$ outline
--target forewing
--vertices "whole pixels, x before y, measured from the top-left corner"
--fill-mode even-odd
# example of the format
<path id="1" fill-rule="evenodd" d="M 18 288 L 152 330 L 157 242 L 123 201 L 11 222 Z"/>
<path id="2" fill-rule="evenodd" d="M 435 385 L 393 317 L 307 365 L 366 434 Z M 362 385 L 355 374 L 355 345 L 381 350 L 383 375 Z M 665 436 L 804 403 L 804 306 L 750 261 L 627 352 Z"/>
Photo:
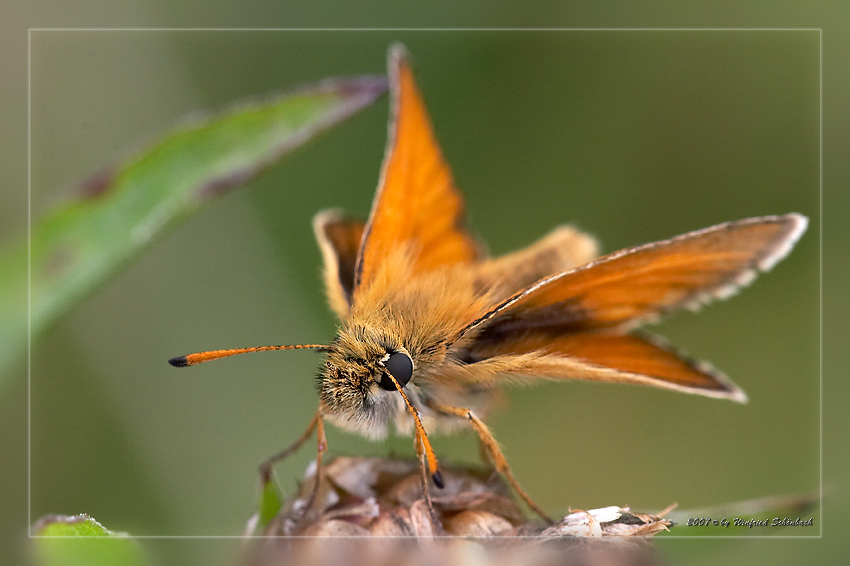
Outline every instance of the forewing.
<path id="1" fill-rule="evenodd" d="M 788 253 L 805 229 L 807 222 L 801 215 L 790 214 L 783 216 L 760 217 L 722 224 L 666 240 L 616 252 L 584 266 L 545 279 L 514 295 L 468 326 L 462 334 L 474 334 L 484 340 L 495 340 L 515 333 L 544 331 L 552 336 L 585 331 L 616 328 L 624 330 L 671 310 L 682 307 L 692 308 L 716 298 L 725 298 L 752 280 L 758 272 L 768 270 Z"/>
<path id="2" fill-rule="evenodd" d="M 472 261 L 477 258 L 478 247 L 465 228 L 464 202 L 456 188 L 450 171 L 437 142 L 422 98 L 403 48 L 396 46 L 389 53 L 389 69 L 393 109 L 388 142 L 379 185 L 358 258 L 355 276 L 355 289 L 367 287 L 373 280 L 382 260 L 392 251 L 406 246 L 410 248 L 417 270 L 428 270 L 449 264 Z"/>
<path id="3" fill-rule="evenodd" d="M 354 274 L 357 256 L 364 229 L 364 222 L 347 216 L 336 210 L 322 211 L 313 219 L 314 231 L 322 253 L 324 264 L 324 279 L 329 302 L 333 310 L 342 318 L 347 314 L 352 300 L 354 285 Z"/>
<path id="4" fill-rule="evenodd" d="M 482 370 L 488 367 L 502 366 L 501 373 L 560 379 L 573 379 L 640 384 L 744 402 L 747 395 L 723 374 L 706 362 L 695 360 L 677 351 L 659 337 L 646 334 L 618 334 L 607 331 L 557 336 L 551 336 L 543 332 L 512 336 L 496 342 L 479 341 L 473 344 L 463 355 L 470 368 L 481 365 L 477 371 L 469 371 L 465 376 L 473 381 L 488 374 Z"/>

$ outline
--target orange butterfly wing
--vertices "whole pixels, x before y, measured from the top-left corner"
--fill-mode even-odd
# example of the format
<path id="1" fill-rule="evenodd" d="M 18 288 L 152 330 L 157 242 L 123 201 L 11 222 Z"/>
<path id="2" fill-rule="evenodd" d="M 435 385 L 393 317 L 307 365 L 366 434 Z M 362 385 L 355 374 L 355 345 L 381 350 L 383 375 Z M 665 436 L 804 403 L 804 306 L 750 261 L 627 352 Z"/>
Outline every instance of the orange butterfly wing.
<path id="1" fill-rule="evenodd" d="M 333 310 L 342 318 L 346 315 L 352 301 L 355 267 L 364 229 L 364 222 L 350 217 L 337 210 L 327 210 L 319 213 L 314 217 L 313 228 L 323 256 L 324 266 L 324 279 L 329 301 Z"/>
<path id="2" fill-rule="evenodd" d="M 707 363 L 695 360 L 677 351 L 663 340 L 658 337 L 644 334 L 640 336 L 633 334 L 618 335 L 612 334 L 583 333 L 566 337 L 557 343 L 558 351 L 599 367 L 609 367 L 631 374 L 657 379 L 676 388 L 714 392 L 719 395 L 745 398 L 742 392 L 721 373 Z"/>
<path id="3" fill-rule="evenodd" d="M 661 241 L 616 252 L 573 270 L 549 277 L 516 294 L 467 327 L 464 334 L 476 329 L 484 336 L 507 335 L 514 332 L 541 330 L 556 334 L 611 328 L 625 329 L 677 308 L 694 308 L 714 298 L 725 298 L 753 279 L 758 272 L 767 270 L 786 255 L 806 228 L 807 220 L 796 213 L 783 216 L 760 217 L 722 224 Z"/>
<path id="4" fill-rule="evenodd" d="M 556 378 L 639 384 L 670 389 L 713 397 L 732 399 L 741 402 L 747 401 L 745 393 L 722 373 L 706 362 L 693 359 L 676 350 L 659 337 L 647 334 L 620 334 L 608 332 L 587 332 L 554 337 L 544 332 L 520 334 L 492 343 L 485 341 L 478 342 L 463 355 L 468 362 L 488 360 L 510 367 L 509 373 Z M 477 373 L 471 372 L 466 377 L 474 380 Z M 536 354 L 528 358 L 524 354 Z"/>
<path id="5" fill-rule="evenodd" d="M 393 117 L 380 181 L 358 258 L 355 275 L 355 289 L 365 288 L 371 283 L 382 260 L 389 252 L 403 246 L 411 246 L 417 270 L 428 270 L 455 263 L 474 261 L 478 256 L 478 246 L 465 229 L 464 201 L 456 188 L 449 168 L 437 142 L 422 97 L 416 86 L 411 68 L 403 49 L 397 46 L 390 50 L 389 69 L 393 106 Z"/>
<path id="6" fill-rule="evenodd" d="M 626 333 L 633 326 L 679 307 L 695 307 L 714 298 L 724 298 L 784 257 L 806 228 L 807 220 L 798 214 L 755 218 L 718 225 L 663 241 L 620 251 L 578 268 L 544 279 L 513 296 L 467 327 L 458 358 L 470 365 L 458 378 L 470 382 L 492 382 L 494 373 L 500 373 L 642 384 L 743 401 L 747 396 L 724 375 L 710 366 L 678 354 L 659 339 Z"/>

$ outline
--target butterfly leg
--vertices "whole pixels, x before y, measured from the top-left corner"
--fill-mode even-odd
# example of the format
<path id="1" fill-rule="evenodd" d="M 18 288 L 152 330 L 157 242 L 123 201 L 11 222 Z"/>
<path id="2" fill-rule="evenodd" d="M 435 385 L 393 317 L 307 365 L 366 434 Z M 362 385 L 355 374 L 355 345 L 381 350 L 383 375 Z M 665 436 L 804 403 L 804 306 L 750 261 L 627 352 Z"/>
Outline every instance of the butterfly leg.
<path id="1" fill-rule="evenodd" d="M 322 462 L 324 453 L 327 449 L 327 441 L 325 433 L 321 405 L 314 415 L 307 428 L 295 442 L 285 449 L 266 460 L 260 467 L 261 483 L 263 487 L 271 480 L 273 465 L 289 456 L 300 448 L 310 437 L 315 429 L 317 432 L 317 449 L 315 479 L 311 494 L 303 511 L 303 517 L 311 509 L 317 497 L 322 478 L 323 469 Z"/>
<path id="2" fill-rule="evenodd" d="M 470 409 L 450 406 L 432 402 L 428 405 L 434 410 L 443 414 L 468 419 L 478 435 L 484 450 L 498 472 L 504 476 L 513 488 L 532 510 L 547 522 L 552 523 L 553 521 L 532 498 L 528 495 L 515 478 L 496 440 L 484 422 L 479 419 Z"/>
<path id="3" fill-rule="evenodd" d="M 316 417 L 317 441 L 316 467 L 314 477 L 314 485 L 309 499 L 304 508 L 305 515 L 312 507 L 317 497 L 323 477 L 323 455 L 327 449 L 327 439 L 325 434 L 324 423 L 321 407 L 317 410 Z"/>

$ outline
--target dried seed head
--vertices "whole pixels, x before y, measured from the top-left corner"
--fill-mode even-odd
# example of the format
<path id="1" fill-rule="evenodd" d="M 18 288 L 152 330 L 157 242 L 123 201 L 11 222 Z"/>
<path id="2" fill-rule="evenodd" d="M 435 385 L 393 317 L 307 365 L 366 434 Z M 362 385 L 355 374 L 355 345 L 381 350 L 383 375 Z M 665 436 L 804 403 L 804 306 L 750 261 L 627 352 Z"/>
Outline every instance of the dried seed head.
<path id="1" fill-rule="evenodd" d="M 445 489 L 432 493 L 433 515 L 422 497 L 418 462 L 414 460 L 339 457 L 327 464 L 312 507 L 304 512 L 316 482 L 312 470 L 296 495 L 261 534 L 268 538 L 251 540 L 246 563 L 250 566 L 270 566 L 274 564 L 371 566 L 433 563 L 483 566 L 520 563 L 538 566 L 579 564 L 651 565 L 659 563 L 647 538 L 668 528 L 670 522 L 656 516 L 632 513 L 628 508 L 611 507 L 571 513 L 553 525 L 545 526 L 527 519 L 496 475 L 484 469 L 444 468 Z"/>

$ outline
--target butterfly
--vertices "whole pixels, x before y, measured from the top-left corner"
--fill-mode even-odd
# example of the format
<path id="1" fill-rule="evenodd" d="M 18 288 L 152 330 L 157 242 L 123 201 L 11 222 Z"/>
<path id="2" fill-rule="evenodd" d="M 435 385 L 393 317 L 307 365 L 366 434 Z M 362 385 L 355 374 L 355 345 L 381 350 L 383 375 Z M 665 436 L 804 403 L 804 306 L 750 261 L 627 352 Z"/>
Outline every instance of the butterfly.
<path id="1" fill-rule="evenodd" d="M 599 257 L 595 239 L 569 226 L 560 227 L 527 248 L 496 258 L 487 258 L 479 242 L 466 228 L 464 202 L 442 153 L 404 48 L 393 46 L 388 57 L 392 105 L 389 139 L 370 215 L 366 223 L 336 210 L 320 212 L 313 221 L 324 264 L 324 281 L 330 305 L 341 320 L 336 338 L 331 343 L 214 350 L 170 359 L 170 364 L 182 367 L 247 352 L 312 348 L 328 355 L 319 373 L 319 406 L 305 433 L 289 448 L 271 458 L 262 467 L 267 478 L 271 465 L 304 444 L 316 430 L 318 439 L 317 478 L 326 446 L 324 421 L 375 439 L 385 437 L 390 426 L 413 437 L 422 472 L 424 496 L 430 503 L 428 478 L 438 487 L 444 486 L 439 464 L 427 432 L 449 432 L 468 426 L 476 432 L 490 461 L 531 509 L 546 519 L 546 513 L 521 487 L 485 421 L 500 384 L 533 380 L 579 380 L 644 385 L 745 403 L 745 392 L 709 364 L 685 357 L 661 339 L 637 328 L 667 313 L 727 297 L 784 258 L 807 227 L 807 219 L 799 214 L 750 218 L 718 225 Z"/>

